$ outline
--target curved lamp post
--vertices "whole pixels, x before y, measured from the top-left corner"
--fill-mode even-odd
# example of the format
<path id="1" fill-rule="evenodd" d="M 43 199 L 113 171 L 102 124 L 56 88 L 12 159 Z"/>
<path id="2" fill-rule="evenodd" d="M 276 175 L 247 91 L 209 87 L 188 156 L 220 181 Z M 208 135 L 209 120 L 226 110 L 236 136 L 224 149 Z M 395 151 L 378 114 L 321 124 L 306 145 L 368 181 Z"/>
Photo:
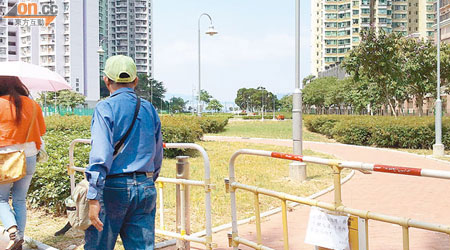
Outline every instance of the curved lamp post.
<path id="1" fill-rule="evenodd" d="M 200 111 L 201 105 L 200 106 L 201 98 L 201 65 L 200 46 L 200 34 L 201 36 L 200 29 L 200 21 L 203 16 L 207 16 L 208 17 L 210 21 L 210 25 L 208 29 L 205 33 L 211 36 L 212 36 L 219 33 L 214 29 L 214 28 L 211 16 L 206 13 L 204 13 L 199 16 L 198 21 L 198 95 L 197 114 L 199 116 L 201 116 L 201 109 Z"/>

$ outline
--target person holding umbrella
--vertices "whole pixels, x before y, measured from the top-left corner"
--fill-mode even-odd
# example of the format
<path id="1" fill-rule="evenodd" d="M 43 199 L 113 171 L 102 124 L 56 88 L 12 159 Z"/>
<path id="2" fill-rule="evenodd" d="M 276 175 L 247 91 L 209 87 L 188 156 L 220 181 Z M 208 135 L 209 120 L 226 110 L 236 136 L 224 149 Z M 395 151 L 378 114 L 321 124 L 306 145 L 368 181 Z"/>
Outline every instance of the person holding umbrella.
<path id="1" fill-rule="evenodd" d="M 0 219 L 9 235 L 10 241 L 6 249 L 9 250 L 18 250 L 22 248 L 26 222 L 26 197 L 36 165 L 36 157 L 41 147 L 41 137 L 46 133 L 46 128 L 40 106 L 34 101 L 28 97 L 30 94 L 28 89 L 18 77 L 10 76 L 0 76 L 0 152 L 4 153 L 24 150 L 26 158 L 26 175 L 21 179 L 12 183 L 6 184 L 0 184 Z M 9 203 L 9 198 L 11 192 L 12 194 L 12 209 Z"/>

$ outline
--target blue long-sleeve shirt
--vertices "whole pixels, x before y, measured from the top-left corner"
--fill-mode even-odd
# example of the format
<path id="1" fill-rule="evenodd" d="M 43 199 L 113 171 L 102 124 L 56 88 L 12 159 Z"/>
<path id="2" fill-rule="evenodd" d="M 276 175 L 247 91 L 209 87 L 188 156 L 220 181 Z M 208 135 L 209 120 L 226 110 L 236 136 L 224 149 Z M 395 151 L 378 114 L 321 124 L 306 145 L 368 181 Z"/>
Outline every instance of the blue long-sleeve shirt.
<path id="1" fill-rule="evenodd" d="M 141 100 L 141 106 L 136 121 L 132 130 L 125 142 L 122 151 L 113 159 L 114 146 L 125 134 L 128 129 L 131 125 L 133 119 L 137 101 L 133 88 L 120 88 L 112 94 L 109 98 L 98 103 L 93 114 L 91 126 L 91 149 L 90 153 L 89 166 L 86 170 L 86 177 L 90 185 L 87 198 L 98 200 L 102 193 L 106 176 L 116 174 L 138 172 L 153 172 L 153 180 L 157 179 L 162 164 L 163 152 L 161 129 L 161 122 L 155 109 L 152 104 L 145 100 Z"/>

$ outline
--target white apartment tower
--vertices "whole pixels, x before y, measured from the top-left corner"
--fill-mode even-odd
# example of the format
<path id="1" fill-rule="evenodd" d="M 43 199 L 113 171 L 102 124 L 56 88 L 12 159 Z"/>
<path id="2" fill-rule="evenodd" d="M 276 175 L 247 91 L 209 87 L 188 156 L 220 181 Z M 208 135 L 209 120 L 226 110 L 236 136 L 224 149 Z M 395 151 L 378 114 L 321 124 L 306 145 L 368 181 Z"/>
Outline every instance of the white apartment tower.
<path id="1" fill-rule="evenodd" d="M 348 51 L 358 45 L 360 41 L 360 31 L 366 29 L 370 29 L 371 17 L 371 13 L 373 16 L 373 24 L 378 33 L 382 30 L 388 33 L 393 32 L 401 33 L 404 35 L 412 35 L 432 40 L 434 35 L 433 28 L 436 13 L 433 7 L 435 0 L 317 0 L 313 0 L 311 4 L 312 10 L 312 61 L 311 65 L 312 74 L 317 76 L 319 72 L 327 69 L 331 66 L 338 64 L 343 60 Z M 371 1 L 373 5 L 373 9 L 371 9 Z"/>
<path id="2" fill-rule="evenodd" d="M 115 55 L 126 55 L 132 57 L 136 63 L 138 73 L 153 76 L 152 43 L 152 0 L 100 0 L 100 11 L 99 15 L 100 37 L 105 54 L 100 57 L 100 70 L 104 69 L 104 64 L 107 57 Z"/>
<path id="3" fill-rule="evenodd" d="M 64 77 L 71 84 L 72 89 L 86 96 L 87 103 L 93 105 L 99 100 L 99 58 L 97 53 L 99 41 L 98 37 L 99 31 L 98 21 L 99 7 L 98 1 L 82 0 L 73 1 L 65 0 L 41 0 L 32 2 L 47 3 L 52 3 L 58 5 L 58 13 L 55 20 L 48 26 L 20 26 L 15 24 L 13 19 L 0 20 L 0 61 L 5 59 L 11 61 L 20 60 L 46 67 Z M 7 6 L 7 11 L 19 1 L 17 0 L 0 0 L 0 12 Z"/>

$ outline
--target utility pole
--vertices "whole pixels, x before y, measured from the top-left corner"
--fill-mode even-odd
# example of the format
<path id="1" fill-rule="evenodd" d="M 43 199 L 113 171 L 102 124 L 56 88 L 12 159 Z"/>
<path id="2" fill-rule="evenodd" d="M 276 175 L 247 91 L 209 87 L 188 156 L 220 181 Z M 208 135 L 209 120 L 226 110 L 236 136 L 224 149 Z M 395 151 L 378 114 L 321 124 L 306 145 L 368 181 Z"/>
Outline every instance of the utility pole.
<path id="1" fill-rule="evenodd" d="M 436 12 L 437 19 L 437 31 L 436 29 L 437 35 L 437 89 L 435 107 L 435 143 L 433 146 L 433 157 L 443 157 L 445 154 L 445 148 L 442 142 L 442 106 L 441 93 L 441 89 L 440 60 L 441 62 L 440 55 L 440 44 L 441 40 L 440 21 L 441 23 L 440 16 L 440 0 L 437 0 L 437 14 Z"/>
<path id="2" fill-rule="evenodd" d="M 273 120 L 275 120 L 275 95 L 273 95 Z"/>
<path id="3" fill-rule="evenodd" d="M 300 0 L 296 0 L 295 13 L 295 80 L 295 88 L 293 96 L 293 108 L 292 112 L 293 120 L 293 153 L 296 155 L 302 155 L 302 88 L 303 88 L 301 79 L 300 78 L 300 11 Z M 298 181 L 302 181 L 306 179 L 306 164 L 298 161 L 293 161 L 289 166 L 289 175 L 292 180 Z"/>

